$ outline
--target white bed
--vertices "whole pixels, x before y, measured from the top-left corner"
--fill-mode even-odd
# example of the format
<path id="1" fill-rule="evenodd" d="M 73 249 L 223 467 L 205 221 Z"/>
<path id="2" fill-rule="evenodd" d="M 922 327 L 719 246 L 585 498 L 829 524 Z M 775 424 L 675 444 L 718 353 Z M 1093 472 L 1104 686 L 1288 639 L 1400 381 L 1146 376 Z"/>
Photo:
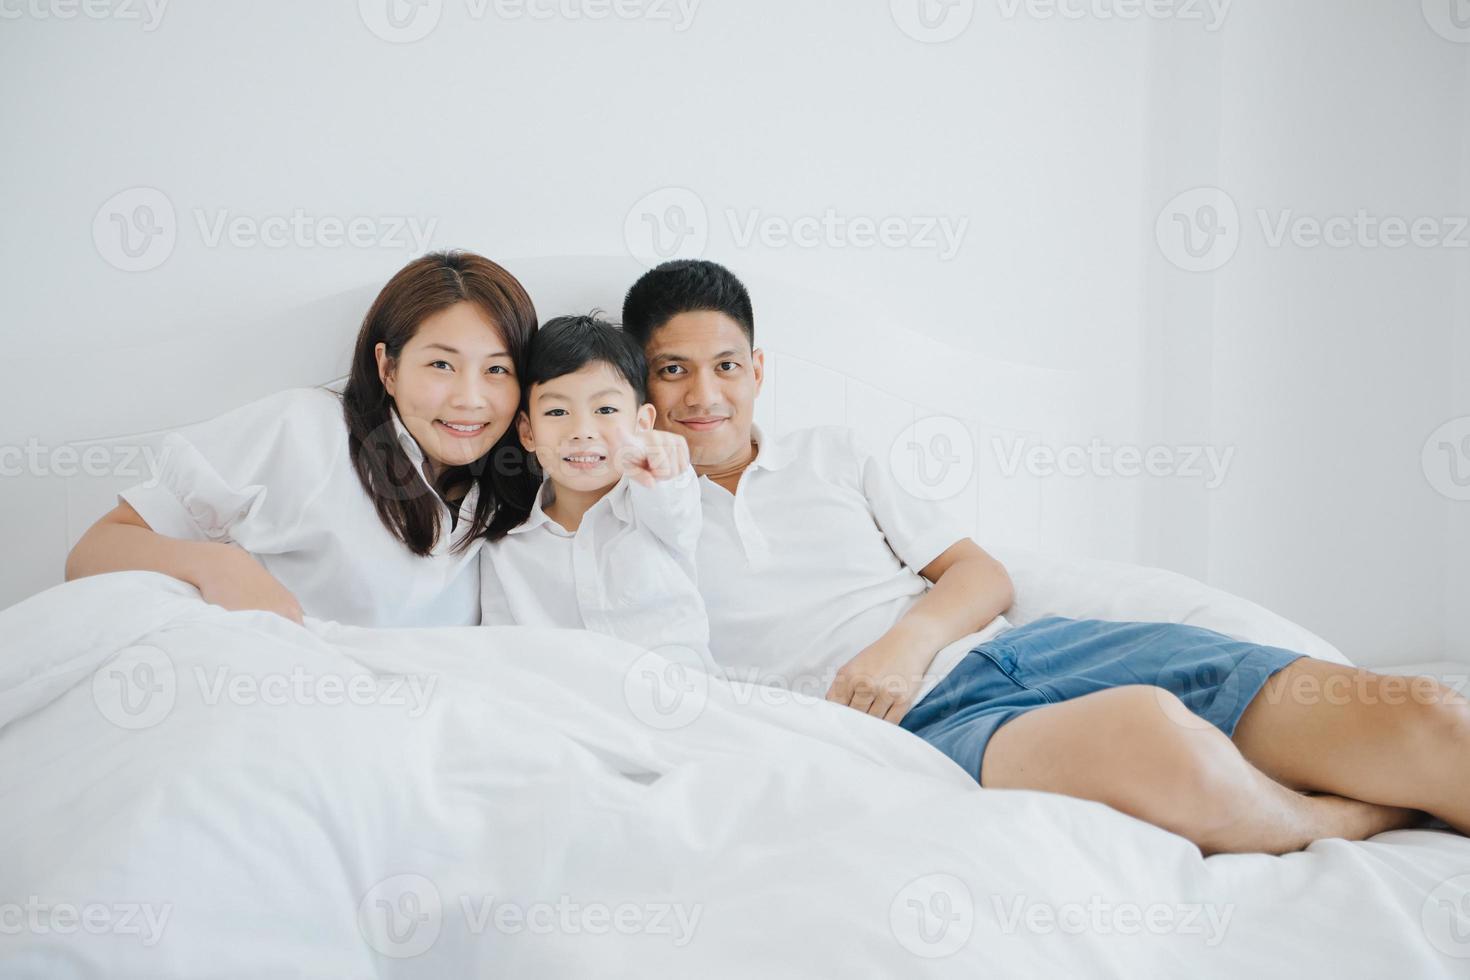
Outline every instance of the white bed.
<path id="1" fill-rule="evenodd" d="M 1437 830 L 1396 831 L 1368 842 L 1322 841 L 1293 856 L 1201 856 L 1185 840 L 1092 803 L 1032 792 L 982 792 L 947 759 L 901 731 L 846 709 L 741 685 L 693 685 L 635 648 L 588 634 L 510 629 L 371 631 L 218 610 L 164 577 L 132 572 L 54 587 L 0 612 L 0 786 L 0 977 L 898 976 L 1470 977 L 1470 840 Z M 918 417 L 950 415 L 974 433 L 1066 434 L 1086 388 L 1058 372 L 970 362 L 917 337 L 880 353 L 853 343 L 798 290 L 761 282 L 763 345 L 773 351 L 772 387 L 761 402 L 761 422 L 772 430 L 843 421 L 890 445 Z M 976 457 L 974 479 L 945 499 L 1007 563 L 1019 587 L 1013 621 L 1060 615 L 1183 621 L 1345 662 L 1331 644 L 1264 609 L 1176 574 L 1114 563 L 1043 556 L 1089 516 L 1065 488 L 995 475 Z M 165 399 L 129 403 L 112 421 L 61 438 L 142 447 L 152 439 L 118 434 L 194 422 L 268 390 L 273 380 L 245 366 L 246 389 L 184 388 L 186 411 Z M 60 555 L 128 477 L 73 478 L 26 532 L 34 582 L 54 581 Z M 616 310 L 619 287 L 638 271 L 606 260 L 513 263 L 546 314 L 596 305 Z M 335 377 L 370 289 L 322 303 L 304 371 Z M 142 367 L 162 380 L 188 357 L 167 351 Z"/>

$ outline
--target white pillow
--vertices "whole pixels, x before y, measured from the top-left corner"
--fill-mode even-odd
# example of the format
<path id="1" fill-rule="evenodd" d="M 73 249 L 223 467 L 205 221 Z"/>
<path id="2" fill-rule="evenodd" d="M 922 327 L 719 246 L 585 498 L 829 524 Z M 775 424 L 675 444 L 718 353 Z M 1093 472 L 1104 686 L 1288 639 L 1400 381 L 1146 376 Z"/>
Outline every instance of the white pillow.
<path id="1" fill-rule="evenodd" d="M 1255 603 L 1219 590 L 1182 574 L 1156 568 L 1095 559 L 1049 556 L 1028 549 L 998 548 L 991 552 L 1007 567 L 1016 588 L 1016 602 L 1005 618 L 1017 626 L 1050 615 L 1079 619 L 1185 623 L 1214 630 L 1237 639 L 1279 647 L 1343 665 L 1352 663 L 1328 641 Z"/>

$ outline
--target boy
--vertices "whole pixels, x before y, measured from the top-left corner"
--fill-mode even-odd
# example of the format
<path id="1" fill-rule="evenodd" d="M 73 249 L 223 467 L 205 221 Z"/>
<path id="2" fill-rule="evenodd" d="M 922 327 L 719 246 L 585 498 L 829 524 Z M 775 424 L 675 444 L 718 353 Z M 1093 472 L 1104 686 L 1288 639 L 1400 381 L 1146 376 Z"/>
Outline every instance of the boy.
<path id="1" fill-rule="evenodd" d="M 485 546 L 482 568 L 482 624 L 591 629 L 647 648 L 684 665 L 714 672 L 706 611 L 694 583 L 694 554 L 700 530 L 699 492 L 683 437 L 653 429 L 655 410 L 646 400 L 646 364 L 640 347 L 618 328 L 593 316 L 572 316 L 549 320 L 531 340 L 517 427 L 522 444 L 544 471 L 544 480 L 528 518 L 499 541 Z"/>

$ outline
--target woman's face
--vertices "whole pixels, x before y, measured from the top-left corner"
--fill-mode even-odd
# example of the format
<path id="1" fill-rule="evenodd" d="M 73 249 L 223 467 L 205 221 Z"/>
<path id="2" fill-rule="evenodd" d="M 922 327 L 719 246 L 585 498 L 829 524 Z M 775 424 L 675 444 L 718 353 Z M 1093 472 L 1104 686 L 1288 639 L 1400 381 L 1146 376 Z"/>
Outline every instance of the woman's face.
<path id="1" fill-rule="evenodd" d="M 488 453 L 514 420 L 520 401 L 520 387 L 512 359 L 498 328 L 478 305 L 463 301 L 427 317 L 395 361 L 390 360 L 382 343 L 376 347 L 379 374 L 407 429 L 427 456 L 431 480 L 446 467 L 469 464 Z"/>

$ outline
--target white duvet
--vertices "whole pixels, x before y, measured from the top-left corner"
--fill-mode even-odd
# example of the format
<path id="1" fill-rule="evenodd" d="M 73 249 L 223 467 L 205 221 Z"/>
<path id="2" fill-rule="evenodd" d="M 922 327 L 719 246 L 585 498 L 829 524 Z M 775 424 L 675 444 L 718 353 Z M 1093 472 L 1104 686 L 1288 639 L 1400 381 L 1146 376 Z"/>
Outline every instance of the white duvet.
<path id="1" fill-rule="evenodd" d="M 1097 804 L 1047 794 L 980 790 L 952 762 L 901 730 L 844 708 L 742 685 L 704 684 L 638 649 L 586 633 L 505 628 L 378 631 L 288 621 L 204 605 L 192 588 L 160 576 L 129 572 L 58 586 L 0 615 L 0 977 L 972 977 L 1470 977 L 1470 841 L 1445 831 L 1400 831 L 1358 844 L 1331 839 L 1289 856 L 1202 856 L 1189 842 Z"/>

